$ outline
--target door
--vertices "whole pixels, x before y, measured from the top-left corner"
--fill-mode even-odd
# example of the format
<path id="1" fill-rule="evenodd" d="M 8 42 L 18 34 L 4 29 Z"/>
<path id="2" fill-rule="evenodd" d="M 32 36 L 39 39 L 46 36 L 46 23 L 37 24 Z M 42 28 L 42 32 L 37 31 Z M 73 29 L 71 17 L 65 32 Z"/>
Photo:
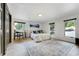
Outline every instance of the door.
<path id="1" fill-rule="evenodd" d="M 1 23 L 1 11 L 2 13 L 1 7 L 1 3 L 0 5 L 0 56 L 1 54 L 1 44 L 2 34 Z"/>
<path id="2" fill-rule="evenodd" d="M 6 49 L 9 42 L 10 37 L 9 36 L 9 14 L 6 4 L 5 6 L 5 49 Z"/>
<path id="3" fill-rule="evenodd" d="M 2 35 L 3 33 L 2 40 L 2 52 L 3 56 L 5 53 L 5 49 L 6 51 L 7 46 L 11 41 L 11 16 L 9 12 L 8 7 L 6 3 L 3 3 L 1 4 L 2 10 L 3 11 L 1 17 L 2 15 L 2 33 L 3 31 Z"/>

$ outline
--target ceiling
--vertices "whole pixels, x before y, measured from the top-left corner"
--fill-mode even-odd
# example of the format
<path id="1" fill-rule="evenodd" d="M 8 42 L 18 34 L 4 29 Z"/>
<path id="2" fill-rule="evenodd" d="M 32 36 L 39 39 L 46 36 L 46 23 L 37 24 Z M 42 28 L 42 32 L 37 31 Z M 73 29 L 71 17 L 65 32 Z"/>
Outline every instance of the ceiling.
<path id="1" fill-rule="evenodd" d="M 20 19 L 28 21 L 39 21 L 37 22 L 42 21 L 47 21 L 52 19 L 61 17 L 75 14 L 79 14 L 79 4 L 77 3 L 8 3 L 8 6 L 11 13 L 13 17 L 13 18 Z M 43 16 L 38 16 L 40 14 Z"/>

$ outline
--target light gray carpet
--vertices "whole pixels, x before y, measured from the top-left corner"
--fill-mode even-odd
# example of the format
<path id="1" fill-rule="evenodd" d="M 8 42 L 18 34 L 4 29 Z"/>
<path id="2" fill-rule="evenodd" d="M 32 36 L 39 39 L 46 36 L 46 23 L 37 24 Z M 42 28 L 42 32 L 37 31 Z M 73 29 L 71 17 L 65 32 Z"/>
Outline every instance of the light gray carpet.
<path id="1" fill-rule="evenodd" d="M 27 47 L 25 48 L 28 50 L 28 54 L 31 56 L 65 56 L 70 52 L 74 45 L 70 43 L 60 41 L 54 40 L 46 40 L 48 41 L 39 42 L 41 43 L 32 44 L 32 43 Z"/>
<path id="2" fill-rule="evenodd" d="M 9 56 L 73 56 L 71 55 L 75 56 L 78 55 L 79 57 L 79 48 L 74 44 L 68 43 L 63 41 L 59 41 L 54 39 L 55 40 L 48 40 L 37 43 L 34 41 L 25 42 L 21 43 L 13 43 L 9 44 L 7 50 L 6 49 L 6 54 L 4 55 Z"/>

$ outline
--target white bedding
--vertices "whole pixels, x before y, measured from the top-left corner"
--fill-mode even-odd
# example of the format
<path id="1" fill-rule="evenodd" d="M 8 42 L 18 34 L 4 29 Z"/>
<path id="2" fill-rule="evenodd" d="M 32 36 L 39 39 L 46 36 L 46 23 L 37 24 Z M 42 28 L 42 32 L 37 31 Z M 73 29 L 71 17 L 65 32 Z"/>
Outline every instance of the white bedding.
<path id="1" fill-rule="evenodd" d="M 32 32 L 31 37 L 32 39 L 36 41 L 41 41 L 50 39 L 50 34 L 43 33 L 37 34 L 33 34 Z"/>

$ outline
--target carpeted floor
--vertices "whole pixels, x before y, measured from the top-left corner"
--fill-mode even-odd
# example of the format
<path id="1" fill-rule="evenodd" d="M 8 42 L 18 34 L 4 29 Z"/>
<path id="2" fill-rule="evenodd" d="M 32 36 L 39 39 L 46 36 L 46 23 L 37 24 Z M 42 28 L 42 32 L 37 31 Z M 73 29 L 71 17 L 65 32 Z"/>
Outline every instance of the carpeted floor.
<path id="1" fill-rule="evenodd" d="M 79 56 L 79 48 L 74 44 L 73 44 L 66 42 L 55 40 L 51 40 L 43 41 L 39 43 L 35 43 L 35 41 L 29 39 L 27 40 L 23 41 L 25 42 L 19 43 L 12 43 L 8 45 L 6 52 L 6 56 Z"/>

